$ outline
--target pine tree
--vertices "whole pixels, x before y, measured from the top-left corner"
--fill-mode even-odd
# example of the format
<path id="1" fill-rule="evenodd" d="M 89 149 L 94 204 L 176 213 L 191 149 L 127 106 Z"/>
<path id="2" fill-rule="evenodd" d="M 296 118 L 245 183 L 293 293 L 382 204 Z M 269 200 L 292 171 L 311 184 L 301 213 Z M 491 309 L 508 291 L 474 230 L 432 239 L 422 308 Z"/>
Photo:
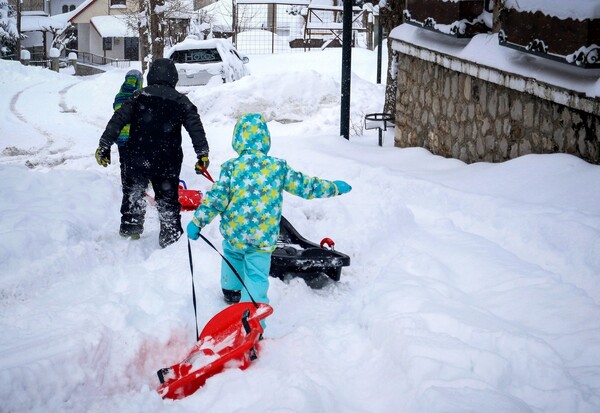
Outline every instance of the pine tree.
<path id="1" fill-rule="evenodd" d="M 0 0 L 0 55 L 3 56 L 15 53 L 16 44 L 19 37 L 19 34 L 17 30 L 17 23 L 12 9 L 9 5 L 7 0 Z"/>

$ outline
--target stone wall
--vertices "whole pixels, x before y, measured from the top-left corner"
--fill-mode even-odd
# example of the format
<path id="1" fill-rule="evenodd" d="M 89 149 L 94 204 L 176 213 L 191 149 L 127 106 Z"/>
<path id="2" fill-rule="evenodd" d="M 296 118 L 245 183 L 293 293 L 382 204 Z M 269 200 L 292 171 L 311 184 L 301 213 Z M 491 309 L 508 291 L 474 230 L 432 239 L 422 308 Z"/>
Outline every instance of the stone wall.
<path id="1" fill-rule="evenodd" d="M 105 71 L 97 67 L 80 63 L 75 64 L 75 75 L 78 76 L 87 76 L 99 74 L 104 73 Z"/>
<path id="2" fill-rule="evenodd" d="M 438 155 L 460 159 L 468 163 L 480 161 L 499 162 L 532 153 L 566 153 L 575 155 L 592 163 L 600 164 L 600 99 L 585 98 L 570 91 L 538 83 L 531 79 L 519 79 L 516 75 L 505 73 L 496 73 L 486 76 L 495 81 L 483 80 L 481 74 L 491 70 L 472 63 L 457 61 L 442 55 L 423 60 L 414 51 L 409 54 L 399 53 L 398 64 L 395 145 L 399 147 L 423 147 Z M 507 86 L 516 84 L 523 87 L 517 88 Z"/>

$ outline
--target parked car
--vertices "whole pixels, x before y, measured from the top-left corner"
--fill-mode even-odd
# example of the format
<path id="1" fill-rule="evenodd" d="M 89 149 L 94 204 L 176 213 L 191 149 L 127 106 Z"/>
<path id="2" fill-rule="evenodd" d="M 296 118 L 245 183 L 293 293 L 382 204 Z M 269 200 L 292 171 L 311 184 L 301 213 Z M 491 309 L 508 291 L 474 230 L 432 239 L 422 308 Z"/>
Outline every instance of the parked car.
<path id="1" fill-rule="evenodd" d="M 211 82 L 232 82 L 250 74 L 245 65 L 249 61 L 248 57 L 238 52 L 230 41 L 225 39 L 216 39 L 200 40 L 195 36 L 188 36 L 185 40 L 175 45 L 164 56 L 174 61 L 178 71 L 179 79 L 177 86 L 194 86 L 205 85 Z"/>

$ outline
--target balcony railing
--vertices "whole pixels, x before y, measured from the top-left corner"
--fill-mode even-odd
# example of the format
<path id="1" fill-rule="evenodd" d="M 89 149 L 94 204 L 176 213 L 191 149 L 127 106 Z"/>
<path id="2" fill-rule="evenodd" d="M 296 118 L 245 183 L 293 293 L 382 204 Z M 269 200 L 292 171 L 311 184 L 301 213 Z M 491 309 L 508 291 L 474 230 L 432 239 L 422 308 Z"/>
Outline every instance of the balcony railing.
<path id="1" fill-rule="evenodd" d="M 91 53 L 78 51 L 79 50 L 67 50 L 67 55 L 71 52 L 77 53 L 77 59 L 78 63 L 88 64 L 93 65 L 110 65 L 114 67 L 123 68 L 130 67 L 131 61 L 123 59 L 115 59 L 97 55 Z"/>
<path id="2" fill-rule="evenodd" d="M 45 11 L 44 2 L 45 4 L 44 0 L 23 0 L 22 2 L 21 11 Z"/>

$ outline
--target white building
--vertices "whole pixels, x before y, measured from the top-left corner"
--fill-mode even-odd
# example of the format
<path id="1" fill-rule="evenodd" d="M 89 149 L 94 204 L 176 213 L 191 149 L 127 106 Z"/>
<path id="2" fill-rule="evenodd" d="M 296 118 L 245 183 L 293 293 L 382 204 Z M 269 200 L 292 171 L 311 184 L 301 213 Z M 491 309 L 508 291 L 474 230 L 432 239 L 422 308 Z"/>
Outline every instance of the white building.
<path id="1" fill-rule="evenodd" d="M 88 53 L 99 56 L 114 59 L 139 60 L 139 47 L 138 34 L 129 15 L 129 8 L 125 0 L 87 0 L 76 8 L 69 21 L 77 30 L 77 50 L 82 53 Z"/>

